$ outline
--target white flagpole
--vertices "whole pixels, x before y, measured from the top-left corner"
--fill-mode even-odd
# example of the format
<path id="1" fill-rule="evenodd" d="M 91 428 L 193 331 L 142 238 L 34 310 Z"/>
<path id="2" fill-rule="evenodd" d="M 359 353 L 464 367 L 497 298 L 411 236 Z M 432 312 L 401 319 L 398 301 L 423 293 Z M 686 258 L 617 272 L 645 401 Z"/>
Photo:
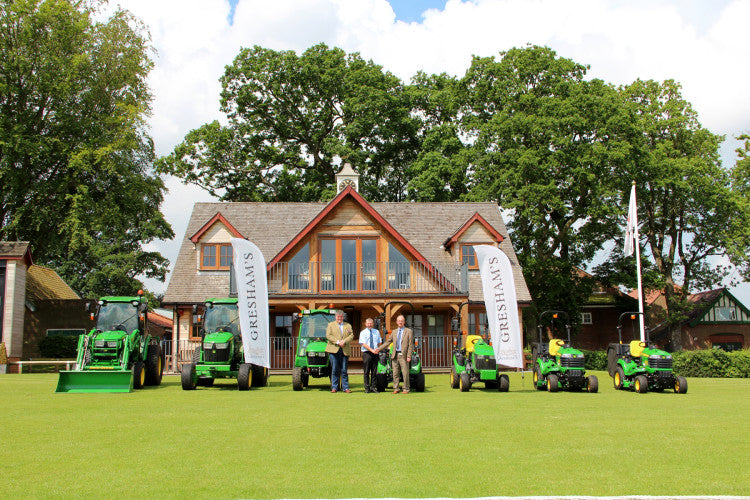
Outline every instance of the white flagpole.
<path id="1" fill-rule="evenodd" d="M 636 183 L 634 179 L 632 182 L 632 193 L 631 191 L 632 202 L 636 208 L 633 212 L 633 239 L 634 239 L 633 243 L 636 255 L 637 280 L 639 316 L 640 336 L 640 340 L 645 342 L 645 326 L 644 311 L 642 287 L 642 282 L 640 256 L 639 234 L 638 227 L 636 192 L 635 187 Z"/>

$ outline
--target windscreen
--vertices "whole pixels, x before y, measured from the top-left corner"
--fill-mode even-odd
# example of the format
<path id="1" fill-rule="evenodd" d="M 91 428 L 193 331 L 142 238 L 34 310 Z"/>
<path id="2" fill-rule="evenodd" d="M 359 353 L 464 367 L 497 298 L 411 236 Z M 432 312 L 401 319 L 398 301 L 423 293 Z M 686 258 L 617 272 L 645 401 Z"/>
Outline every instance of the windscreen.
<path id="1" fill-rule="evenodd" d="M 230 332 L 236 335 L 240 335 L 238 308 L 236 304 L 217 304 L 206 309 L 204 322 L 204 326 L 206 333 L 222 332 Z"/>
<path id="2" fill-rule="evenodd" d="M 302 316 L 299 333 L 299 338 L 325 338 L 326 334 L 327 324 L 336 320 L 333 314 L 318 313 L 320 314 L 307 315 Z"/>
<path id="3" fill-rule="evenodd" d="M 100 306 L 97 322 L 97 329 L 103 331 L 110 331 L 121 330 L 130 333 L 138 329 L 138 313 L 137 308 L 128 302 L 109 302 Z"/>

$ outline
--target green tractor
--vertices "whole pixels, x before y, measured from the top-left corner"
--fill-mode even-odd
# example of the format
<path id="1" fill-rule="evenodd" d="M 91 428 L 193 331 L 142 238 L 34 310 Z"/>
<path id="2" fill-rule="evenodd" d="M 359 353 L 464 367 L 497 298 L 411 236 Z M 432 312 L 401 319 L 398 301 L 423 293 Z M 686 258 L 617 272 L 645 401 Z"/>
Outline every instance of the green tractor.
<path id="1" fill-rule="evenodd" d="M 648 327 L 646 331 L 646 341 L 634 340 L 627 344 L 622 343 L 623 318 L 629 316 L 632 321 L 643 313 L 635 312 L 626 312 L 621 314 L 617 325 L 619 343 L 610 344 L 607 350 L 608 372 L 613 377 L 614 389 L 619 390 L 632 389 L 639 393 L 646 393 L 647 391 L 660 392 L 667 388 L 672 388 L 675 393 L 683 394 L 687 392 L 688 385 L 685 377 L 675 375 L 672 369 L 673 363 L 671 354 L 656 347 L 648 342 Z"/>
<path id="2" fill-rule="evenodd" d="M 509 391 L 509 379 L 507 375 L 499 373 L 494 352 L 493 346 L 480 335 L 467 335 L 463 346 L 458 347 L 458 340 L 454 339 L 450 377 L 450 386 L 455 389 L 459 388 L 463 392 L 468 392 L 471 388 L 472 384 L 476 382 L 485 382 L 485 388 L 505 392 Z"/>
<path id="3" fill-rule="evenodd" d="M 200 331 L 202 339 L 201 346 L 194 350 L 192 363 L 184 364 L 181 369 L 181 382 L 183 390 L 194 390 L 197 386 L 212 387 L 216 378 L 226 378 L 237 379 L 239 390 L 244 391 L 254 387 L 267 386 L 268 374 L 267 368 L 245 362 L 239 323 L 238 302 L 237 298 L 213 298 L 206 300 L 204 317 L 198 319 L 204 324 Z"/>
<path id="4" fill-rule="evenodd" d="M 60 372 L 56 392 L 85 393 L 120 392 L 131 392 L 133 388 L 140 389 L 147 385 L 161 385 L 164 363 L 164 355 L 158 339 L 148 334 L 147 303 L 143 297 L 143 292 L 139 291 L 137 296 L 133 297 L 110 296 L 101 298 L 96 305 L 96 311 L 91 314 L 92 320 L 96 319 L 96 326 L 87 334 L 80 335 L 78 343 L 76 366 L 74 370 Z"/>
<path id="5" fill-rule="evenodd" d="M 557 392 L 560 388 L 574 391 L 580 391 L 584 389 L 591 393 L 598 393 L 598 379 L 595 375 L 585 376 L 585 356 L 581 351 L 571 347 L 571 329 L 567 312 L 550 310 L 542 313 L 539 318 L 538 328 L 540 341 L 532 346 L 533 384 L 538 391 L 546 389 L 550 392 Z M 543 342 L 543 327 L 544 319 L 549 314 L 552 323 L 557 319 L 564 317 L 564 321 L 567 338 L 567 343 L 560 339 L 555 338 L 548 342 Z"/>
<path id="6" fill-rule="evenodd" d="M 298 338 L 294 365 L 292 371 L 292 386 L 294 391 L 299 391 L 308 386 L 310 377 L 319 378 L 331 376 L 331 366 L 328 354 L 325 350 L 327 344 L 326 333 L 327 325 L 335 320 L 335 312 L 331 309 L 313 309 L 311 310 L 303 310 L 301 314 L 295 314 L 294 319 L 300 322 Z"/>

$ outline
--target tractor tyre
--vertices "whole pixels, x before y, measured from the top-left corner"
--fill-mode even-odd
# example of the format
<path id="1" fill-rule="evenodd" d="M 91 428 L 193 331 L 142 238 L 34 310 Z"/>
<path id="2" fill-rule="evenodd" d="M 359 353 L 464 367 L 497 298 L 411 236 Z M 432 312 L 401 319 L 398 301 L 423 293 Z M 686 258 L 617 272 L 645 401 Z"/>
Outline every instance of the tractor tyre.
<path id="1" fill-rule="evenodd" d="M 541 391 L 546 389 L 546 384 L 544 383 L 544 379 L 540 365 L 536 365 L 534 369 L 533 375 L 533 379 L 534 385 L 537 390 Z M 541 385 L 539 383 L 540 381 L 543 382 Z"/>
<path id="2" fill-rule="evenodd" d="M 302 371 L 301 367 L 293 367 L 292 376 L 292 386 L 294 391 L 299 391 L 303 390 L 304 385 Z"/>
<path id="3" fill-rule="evenodd" d="M 622 368 L 618 366 L 614 372 L 613 379 L 614 390 L 622 390 L 624 381 L 624 372 Z"/>
<path id="4" fill-rule="evenodd" d="M 509 390 L 509 379 L 508 375 L 504 374 L 501 374 L 498 379 L 497 383 L 499 392 L 508 392 Z"/>
<path id="5" fill-rule="evenodd" d="M 149 345 L 147 349 L 146 366 L 145 381 L 146 385 L 152 385 L 157 386 L 161 384 L 163 373 L 163 355 L 161 347 L 158 345 Z"/>
<path id="6" fill-rule="evenodd" d="M 183 390 L 195 390 L 197 382 L 196 375 L 196 365 L 191 363 L 192 364 L 183 364 L 181 368 L 181 382 Z"/>
<path id="7" fill-rule="evenodd" d="M 211 387 L 214 385 L 215 379 L 213 378 L 203 377 L 197 379 L 197 386 L 206 387 Z"/>
<path id="8" fill-rule="evenodd" d="M 302 376 L 302 384 L 304 388 L 307 388 L 309 385 L 309 378 L 310 378 L 309 374 L 305 373 L 303 373 Z"/>
<path id="9" fill-rule="evenodd" d="M 597 393 L 598 391 L 598 379 L 595 375 L 591 375 L 587 377 L 587 389 L 589 393 Z"/>
<path id="10" fill-rule="evenodd" d="M 136 389 L 140 389 L 144 387 L 146 380 L 146 374 L 144 364 L 140 361 L 136 361 L 133 365 L 133 387 Z"/>
<path id="11" fill-rule="evenodd" d="M 266 368 L 261 366 L 256 365 L 252 364 L 252 387 L 263 387 L 266 383 Z"/>
<path id="12" fill-rule="evenodd" d="M 688 387 L 687 381 L 685 377 L 681 376 L 675 376 L 674 389 L 675 393 L 683 394 L 687 393 Z"/>
<path id="13" fill-rule="evenodd" d="M 379 392 L 383 392 L 386 390 L 387 384 L 387 379 L 386 374 L 382 373 L 377 373 L 376 376 L 376 387 L 378 391 Z"/>
<path id="14" fill-rule="evenodd" d="M 547 390 L 550 392 L 558 392 L 559 388 L 559 383 L 558 376 L 554 374 L 550 374 L 547 378 Z"/>
<path id="15" fill-rule="evenodd" d="M 238 385 L 238 389 L 241 391 L 248 391 L 252 386 L 253 378 L 253 374 L 252 365 L 248 363 L 240 364 L 237 377 Z"/>
<path id="16" fill-rule="evenodd" d="M 424 392 L 425 388 L 425 377 L 424 373 L 420 373 L 416 375 L 414 387 L 417 392 Z"/>
<path id="17" fill-rule="evenodd" d="M 471 386 L 471 381 L 468 373 L 463 371 L 460 375 L 460 388 L 461 392 L 467 392 L 470 390 Z"/>
<path id="18" fill-rule="evenodd" d="M 636 393 L 646 393 L 648 389 L 648 381 L 646 377 L 642 375 L 635 376 L 634 386 Z"/>
<path id="19" fill-rule="evenodd" d="M 456 371 L 455 367 L 452 363 L 450 375 L 450 384 L 451 388 L 456 389 L 460 387 L 460 379 L 459 375 Z"/>

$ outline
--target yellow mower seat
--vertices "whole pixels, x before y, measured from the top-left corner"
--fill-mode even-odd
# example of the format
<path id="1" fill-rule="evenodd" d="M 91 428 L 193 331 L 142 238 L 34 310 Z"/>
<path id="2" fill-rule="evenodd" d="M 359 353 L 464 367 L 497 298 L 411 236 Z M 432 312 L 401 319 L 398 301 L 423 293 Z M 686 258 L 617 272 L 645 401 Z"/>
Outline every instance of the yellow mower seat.
<path id="1" fill-rule="evenodd" d="M 466 349 L 466 353 L 467 355 L 472 352 L 473 352 L 474 348 L 474 345 L 476 341 L 482 340 L 482 337 L 478 335 L 468 335 L 466 338 L 466 343 L 465 345 Z"/>
<path id="2" fill-rule="evenodd" d="M 564 341 L 560 339 L 552 339 L 549 343 L 549 355 L 551 356 L 555 356 L 557 355 L 560 348 L 564 345 Z"/>
<path id="3" fill-rule="evenodd" d="M 646 343 L 639 340 L 634 340 L 630 342 L 630 355 L 635 358 L 642 356 L 643 350 L 647 347 Z"/>

